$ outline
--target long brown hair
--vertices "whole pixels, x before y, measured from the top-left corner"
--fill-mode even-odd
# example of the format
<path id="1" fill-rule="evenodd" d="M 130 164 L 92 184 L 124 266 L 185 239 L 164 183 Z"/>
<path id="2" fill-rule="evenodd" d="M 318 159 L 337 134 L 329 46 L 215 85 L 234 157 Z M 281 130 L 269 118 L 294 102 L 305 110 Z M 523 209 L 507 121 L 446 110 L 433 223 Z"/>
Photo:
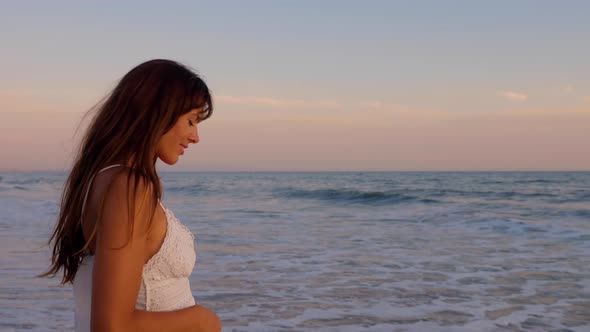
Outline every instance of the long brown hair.
<path id="1" fill-rule="evenodd" d="M 179 117 L 193 109 L 201 109 L 200 122 L 210 117 L 213 110 L 212 98 L 205 82 L 195 73 L 184 65 L 170 60 L 156 59 L 142 63 L 127 73 L 110 93 L 89 112 L 96 112 L 79 146 L 74 165 L 65 183 L 61 198 L 60 210 L 55 228 L 49 241 L 49 246 L 53 242 L 51 268 L 40 276 L 54 276 L 63 268 L 63 277 L 61 283 L 73 282 L 82 258 L 86 255 L 85 251 L 95 236 L 99 224 L 104 196 L 101 198 L 98 216 L 89 239 L 85 239 L 81 226 L 83 201 L 92 177 L 103 167 L 119 161 L 130 162 L 127 166 L 131 169 L 127 176 L 128 183 L 133 179 L 136 189 L 141 180 L 153 189 L 151 220 L 155 211 L 157 202 L 162 197 L 162 188 L 155 168 L 157 143 L 164 134 L 173 127 Z"/>

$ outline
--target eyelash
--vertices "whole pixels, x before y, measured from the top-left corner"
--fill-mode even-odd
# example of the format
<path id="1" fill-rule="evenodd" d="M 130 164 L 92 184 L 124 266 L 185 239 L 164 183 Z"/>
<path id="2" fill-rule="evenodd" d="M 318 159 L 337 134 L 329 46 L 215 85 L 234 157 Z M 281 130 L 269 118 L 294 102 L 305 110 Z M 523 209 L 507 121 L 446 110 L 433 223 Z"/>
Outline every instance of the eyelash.
<path id="1" fill-rule="evenodd" d="M 195 124 L 189 119 L 188 121 L 190 126 L 192 126 Z M 202 113 L 200 114 L 199 115 L 199 120 L 198 119 L 197 123 L 201 121 L 198 121 L 202 119 L 200 119 L 201 114 L 204 114 Z"/>

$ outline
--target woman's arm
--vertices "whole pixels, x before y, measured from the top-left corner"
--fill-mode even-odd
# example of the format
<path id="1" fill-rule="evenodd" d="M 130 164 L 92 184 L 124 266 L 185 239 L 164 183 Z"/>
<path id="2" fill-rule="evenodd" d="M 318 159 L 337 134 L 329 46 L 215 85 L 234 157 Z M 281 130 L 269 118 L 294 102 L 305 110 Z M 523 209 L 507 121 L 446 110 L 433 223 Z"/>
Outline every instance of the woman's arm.
<path id="1" fill-rule="evenodd" d="M 151 207 L 153 202 L 151 188 L 144 183 L 139 183 L 135 201 L 129 201 L 128 193 L 134 190 L 133 183 L 128 185 L 126 171 L 115 175 L 105 196 L 101 221 L 97 232 L 93 277 L 91 315 L 91 330 L 95 332 L 113 331 L 218 331 L 222 328 L 219 319 L 213 312 L 199 305 L 171 312 L 149 312 L 135 309 L 136 301 L 140 286 L 143 268 L 146 258 L 149 218 Z M 134 206 L 134 213 L 129 209 Z"/>
<path id="2" fill-rule="evenodd" d="M 221 330 L 221 323 L 217 315 L 209 309 L 199 305 L 195 305 L 181 310 L 166 312 L 151 312 L 135 310 L 133 320 L 135 322 L 134 327 L 136 331 L 213 331 L 217 332 Z"/>

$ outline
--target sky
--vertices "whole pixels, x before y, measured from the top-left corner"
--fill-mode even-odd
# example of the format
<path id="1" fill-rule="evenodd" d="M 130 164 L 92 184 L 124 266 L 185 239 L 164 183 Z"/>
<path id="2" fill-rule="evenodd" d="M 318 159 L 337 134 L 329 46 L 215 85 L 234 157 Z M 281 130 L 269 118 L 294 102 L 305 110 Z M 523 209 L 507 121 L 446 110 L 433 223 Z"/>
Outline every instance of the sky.
<path id="1" fill-rule="evenodd" d="M 590 1 L 295 1 L 173 1 L 15 2 L 3 4 L 0 16 L 0 171 L 68 170 L 71 166 L 77 144 L 86 126 L 82 116 L 132 68 L 147 59 L 168 58 L 182 62 L 199 72 L 212 90 L 215 109 L 212 117 L 199 125 L 200 143 L 191 147 L 175 166 L 157 165 L 167 171 L 535 171 L 590 170 L 590 19 Z"/>

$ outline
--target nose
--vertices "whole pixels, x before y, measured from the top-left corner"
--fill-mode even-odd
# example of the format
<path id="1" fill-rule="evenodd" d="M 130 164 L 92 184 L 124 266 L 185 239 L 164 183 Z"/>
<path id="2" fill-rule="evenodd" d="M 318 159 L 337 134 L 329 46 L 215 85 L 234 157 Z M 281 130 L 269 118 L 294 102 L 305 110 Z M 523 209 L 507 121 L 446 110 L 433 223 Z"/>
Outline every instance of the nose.
<path id="1" fill-rule="evenodd" d="M 189 138 L 189 140 L 190 142 L 195 144 L 199 142 L 198 129 L 195 129 L 195 131 L 190 133 Z"/>

